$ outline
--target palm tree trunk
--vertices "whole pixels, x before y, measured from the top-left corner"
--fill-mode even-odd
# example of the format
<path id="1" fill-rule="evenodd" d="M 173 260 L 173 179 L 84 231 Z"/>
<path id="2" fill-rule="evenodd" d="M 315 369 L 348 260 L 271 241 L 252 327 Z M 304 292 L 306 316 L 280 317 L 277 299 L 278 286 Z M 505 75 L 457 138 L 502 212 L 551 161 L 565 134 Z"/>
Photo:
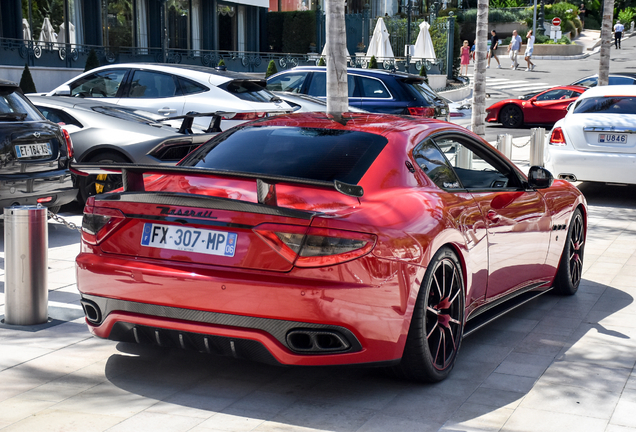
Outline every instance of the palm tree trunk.
<path id="1" fill-rule="evenodd" d="M 471 126 L 472 131 L 481 136 L 485 136 L 485 113 L 486 79 L 485 73 L 486 69 L 487 57 L 488 21 L 488 10 L 489 4 L 488 0 L 478 0 L 478 8 L 476 24 L 476 37 L 477 41 L 475 58 L 476 58 L 473 81 L 473 94 Z"/>
<path id="2" fill-rule="evenodd" d="M 601 34 L 601 44 L 599 66 L 599 72 L 598 85 L 608 85 L 609 75 L 610 52 L 612 40 L 612 26 L 613 18 L 614 0 L 604 0 L 604 9 Z"/>
<path id="3" fill-rule="evenodd" d="M 344 0 L 328 0 L 325 5 L 326 19 L 326 78 L 327 86 L 326 90 L 327 104 L 327 114 L 340 117 L 342 113 L 348 111 L 348 94 L 345 23 L 344 10 Z"/>

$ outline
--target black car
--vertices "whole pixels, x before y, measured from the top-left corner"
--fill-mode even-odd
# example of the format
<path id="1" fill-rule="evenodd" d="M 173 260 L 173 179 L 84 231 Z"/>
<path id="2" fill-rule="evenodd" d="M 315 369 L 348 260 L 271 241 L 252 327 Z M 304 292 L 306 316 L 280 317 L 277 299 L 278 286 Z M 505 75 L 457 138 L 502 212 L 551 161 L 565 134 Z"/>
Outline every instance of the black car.
<path id="1" fill-rule="evenodd" d="M 69 169 L 69 164 L 72 157 L 72 145 L 70 137 L 60 126 L 47 120 L 43 116 L 26 98 L 17 84 L 0 79 L 0 208 L 9 207 L 13 205 L 35 205 L 40 203 L 55 212 L 61 206 L 74 200 L 77 194 Z"/>
<path id="2" fill-rule="evenodd" d="M 348 79 L 349 105 L 376 113 L 401 114 L 449 120 L 449 111 L 448 104 L 427 85 L 423 77 L 406 73 L 372 69 L 348 68 Z M 267 90 L 284 91 L 306 94 L 316 97 L 322 98 L 326 97 L 326 67 L 310 66 L 290 69 L 271 76 L 267 80 Z"/>

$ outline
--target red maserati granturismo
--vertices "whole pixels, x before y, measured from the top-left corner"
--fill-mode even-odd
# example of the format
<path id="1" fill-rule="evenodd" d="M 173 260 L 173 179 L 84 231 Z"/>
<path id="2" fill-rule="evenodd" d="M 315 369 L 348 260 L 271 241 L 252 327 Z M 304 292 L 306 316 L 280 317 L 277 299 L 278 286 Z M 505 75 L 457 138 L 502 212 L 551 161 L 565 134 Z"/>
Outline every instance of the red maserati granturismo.
<path id="1" fill-rule="evenodd" d="M 488 143 L 461 127 L 441 121 L 399 116 L 349 113 L 337 120 L 323 113 L 307 113 L 268 118 L 225 131 L 197 149 L 174 167 L 128 165 L 75 165 L 74 170 L 86 174 L 122 172 L 124 189 L 89 198 L 84 211 L 81 251 L 77 258 L 77 281 L 89 330 L 100 338 L 186 349 L 286 365 L 367 364 L 390 367 L 398 376 L 421 381 L 440 381 L 452 370 L 463 337 L 505 312 L 549 290 L 565 295 L 575 294 L 581 279 L 587 212 L 584 196 L 566 181 L 554 180 L 547 170 L 533 166 L 527 176 Z"/>
<path id="2" fill-rule="evenodd" d="M 497 102 L 486 109 L 486 122 L 502 123 L 504 127 L 516 128 L 526 124 L 552 124 L 563 118 L 567 112 L 568 106 L 578 98 L 588 88 L 580 86 L 564 86 L 554 87 L 547 90 L 513 99 L 508 99 Z"/>

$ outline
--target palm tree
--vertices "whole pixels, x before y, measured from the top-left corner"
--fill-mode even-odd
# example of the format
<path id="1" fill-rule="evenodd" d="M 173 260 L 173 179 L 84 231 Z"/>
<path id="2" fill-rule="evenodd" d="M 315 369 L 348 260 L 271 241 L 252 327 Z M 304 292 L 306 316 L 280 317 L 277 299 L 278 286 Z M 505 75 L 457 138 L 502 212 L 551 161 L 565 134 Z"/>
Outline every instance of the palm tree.
<path id="1" fill-rule="evenodd" d="M 325 5 L 326 19 L 326 78 L 327 86 L 326 90 L 327 102 L 327 113 L 339 119 L 342 113 L 348 111 L 348 90 L 347 75 L 346 42 L 344 7 L 345 2 L 342 0 L 328 0 Z"/>
<path id="2" fill-rule="evenodd" d="M 472 131 L 481 136 L 485 135 L 485 109 L 486 81 L 485 77 L 487 48 L 488 28 L 488 10 L 489 4 L 488 0 L 478 0 L 478 8 L 476 24 L 477 37 L 476 56 L 476 60 L 474 72 L 473 94 L 471 126 Z"/>
<path id="3" fill-rule="evenodd" d="M 604 0 L 604 9 L 601 34 L 601 44 L 599 66 L 599 72 L 598 85 L 608 85 L 609 75 L 610 52 L 612 40 L 611 41 L 614 3 L 614 0 Z"/>

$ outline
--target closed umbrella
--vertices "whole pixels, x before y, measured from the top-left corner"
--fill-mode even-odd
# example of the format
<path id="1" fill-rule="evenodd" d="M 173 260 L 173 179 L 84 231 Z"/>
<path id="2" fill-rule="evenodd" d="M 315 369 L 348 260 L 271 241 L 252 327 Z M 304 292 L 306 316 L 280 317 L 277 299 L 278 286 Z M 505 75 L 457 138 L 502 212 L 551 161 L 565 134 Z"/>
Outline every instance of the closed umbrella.
<path id="1" fill-rule="evenodd" d="M 377 22 L 366 54 L 367 57 L 375 56 L 376 60 L 380 61 L 392 59 L 395 57 L 389 40 L 389 34 L 383 19 L 380 17 Z"/>
<path id="2" fill-rule="evenodd" d="M 23 36 L 23 40 L 28 41 L 32 40 L 32 36 L 29 24 L 27 20 L 23 18 L 22 23 Z"/>
<path id="3" fill-rule="evenodd" d="M 39 38 L 39 43 L 40 45 L 53 43 L 57 43 L 57 38 L 55 35 L 54 30 L 49 18 L 45 17 L 42 25 L 42 29 Z"/>
<path id="4" fill-rule="evenodd" d="M 429 32 L 430 26 L 425 20 L 419 25 L 420 31 L 417 38 L 413 54 L 413 58 L 420 59 L 435 59 L 436 57 L 431 37 Z"/>
<path id="5" fill-rule="evenodd" d="M 66 38 L 65 23 L 61 23 L 59 27 L 59 34 L 57 40 L 58 44 L 62 44 L 66 43 L 65 36 Z M 75 45 L 76 41 L 75 27 L 73 23 L 69 23 L 69 39 L 70 44 Z"/>

